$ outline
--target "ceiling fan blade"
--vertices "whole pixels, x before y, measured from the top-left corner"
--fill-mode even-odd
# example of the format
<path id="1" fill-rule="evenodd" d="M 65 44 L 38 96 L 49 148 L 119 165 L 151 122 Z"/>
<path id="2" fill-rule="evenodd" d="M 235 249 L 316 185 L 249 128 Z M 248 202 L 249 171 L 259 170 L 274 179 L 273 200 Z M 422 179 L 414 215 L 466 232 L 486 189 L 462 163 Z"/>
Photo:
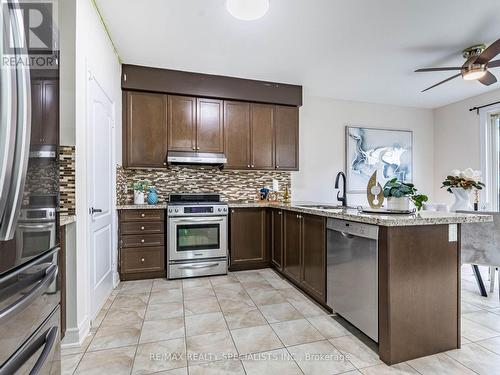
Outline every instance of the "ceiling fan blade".
<path id="1" fill-rule="evenodd" d="M 437 86 L 449 81 L 458 77 L 461 76 L 461 73 L 460 73 L 446 79 L 423 90 L 420 92 L 424 92 L 429 90 Z"/>
<path id="2" fill-rule="evenodd" d="M 495 76 L 490 72 L 487 71 L 485 75 L 481 78 L 477 80 L 483 84 L 488 86 L 497 82 L 497 80 Z"/>
<path id="3" fill-rule="evenodd" d="M 487 66 L 489 67 L 487 68 L 491 68 L 500 67 L 500 60 L 496 60 L 494 61 L 490 61 Z"/>
<path id="4" fill-rule="evenodd" d="M 430 68 L 418 69 L 414 71 L 416 72 L 425 72 L 442 71 L 460 70 L 463 68 L 459 67 L 443 67 L 439 68 Z"/>
<path id="5" fill-rule="evenodd" d="M 474 62 L 475 63 L 481 64 L 485 64 L 487 63 L 500 53 L 500 39 L 499 39 L 493 43 L 480 54 Z"/>

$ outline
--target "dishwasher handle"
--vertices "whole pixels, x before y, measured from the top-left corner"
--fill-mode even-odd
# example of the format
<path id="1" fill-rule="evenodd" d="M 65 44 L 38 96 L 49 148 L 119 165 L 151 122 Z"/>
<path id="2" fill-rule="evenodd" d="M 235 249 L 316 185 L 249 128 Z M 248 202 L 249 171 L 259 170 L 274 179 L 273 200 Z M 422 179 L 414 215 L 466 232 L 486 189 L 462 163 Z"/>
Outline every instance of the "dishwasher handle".
<path id="1" fill-rule="evenodd" d="M 379 227 L 376 225 L 362 223 L 344 220 L 336 219 L 327 219 L 327 229 L 330 230 L 340 232 L 341 235 L 346 238 L 351 239 L 355 237 L 362 237 L 370 239 L 378 240 Z"/>

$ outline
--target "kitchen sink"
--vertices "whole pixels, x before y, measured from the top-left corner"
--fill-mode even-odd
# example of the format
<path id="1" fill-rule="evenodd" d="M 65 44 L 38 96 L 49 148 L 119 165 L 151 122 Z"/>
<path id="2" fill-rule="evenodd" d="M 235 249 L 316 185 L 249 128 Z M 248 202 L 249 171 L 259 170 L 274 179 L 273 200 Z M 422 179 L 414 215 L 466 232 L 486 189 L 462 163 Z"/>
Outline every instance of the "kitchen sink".
<path id="1" fill-rule="evenodd" d="M 341 205 L 336 205 L 316 204 L 305 204 L 303 205 L 297 205 L 298 207 L 307 208 L 317 209 L 330 210 L 341 209 L 346 208 L 348 207 L 344 207 Z"/>

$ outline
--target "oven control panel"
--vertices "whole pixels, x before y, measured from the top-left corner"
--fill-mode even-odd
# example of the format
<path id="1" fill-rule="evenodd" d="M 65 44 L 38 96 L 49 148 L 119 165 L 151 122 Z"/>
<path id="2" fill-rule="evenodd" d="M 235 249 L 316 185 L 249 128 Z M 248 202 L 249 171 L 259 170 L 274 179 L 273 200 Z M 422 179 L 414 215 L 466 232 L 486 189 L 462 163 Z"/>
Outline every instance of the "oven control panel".
<path id="1" fill-rule="evenodd" d="M 228 214 L 228 206 L 225 204 L 210 204 L 206 205 L 169 205 L 167 209 L 167 216 L 224 216 Z"/>

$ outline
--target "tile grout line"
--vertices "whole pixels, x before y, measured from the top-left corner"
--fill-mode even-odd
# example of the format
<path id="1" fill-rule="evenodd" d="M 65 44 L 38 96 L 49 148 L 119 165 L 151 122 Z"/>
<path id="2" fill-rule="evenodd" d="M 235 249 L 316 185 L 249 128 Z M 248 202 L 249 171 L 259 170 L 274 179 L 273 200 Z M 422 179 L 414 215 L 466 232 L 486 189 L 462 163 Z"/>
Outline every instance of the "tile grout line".
<path id="1" fill-rule="evenodd" d="M 219 301 L 219 298 L 213 284 L 211 279 L 209 279 L 209 281 L 213 291 L 222 315 L 226 325 L 228 331 L 234 346 L 238 355 L 238 360 L 245 374 L 246 375 L 247 375 L 247 371 L 240 358 L 240 353 L 237 347 L 233 337 L 225 316 Z M 238 282 L 240 285 L 239 281 Z"/>
<path id="2" fill-rule="evenodd" d="M 182 304 L 182 315 L 183 319 L 184 335 L 184 346 L 186 357 L 186 371 L 187 375 L 189 375 L 190 371 L 189 367 L 188 354 L 187 342 L 188 336 L 187 337 L 186 317 L 185 305 L 184 296 L 184 284 L 181 279 L 180 282 L 181 286 Z"/>
<path id="3" fill-rule="evenodd" d="M 151 287 L 149 291 L 148 297 L 146 305 L 146 308 L 144 312 L 144 317 L 142 320 L 142 322 L 139 337 L 137 341 L 137 345 L 136 345 L 133 359 L 131 368 L 129 374 L 132 374 L 134 368 L 138 350 L 140 343 L 140 338 L 142 334 L 142 330 L 144 325 L 145 318 L 147 310 L 151 296 L 152 286 L 153 288 L 154 278 L 151 284 Z"/>
<path id="4" fill-rule="evenodd" d="M 304 371 L 302 369 L 296 361 L 292 354 L 289 351 L 287 347 L 280 337 L 269 322 L 267 320 L 260 309 L 259 306 L 253 299 L 249 294 L 244 286 L 242 285 L 243 288 L 258 310 L 263 316 L 267 323 L 267 324 L 271 329 L 283 346 L 283 348 L 288 354 L 292 359 L 292 360 L 300 371 L 305 375 Z"/>

